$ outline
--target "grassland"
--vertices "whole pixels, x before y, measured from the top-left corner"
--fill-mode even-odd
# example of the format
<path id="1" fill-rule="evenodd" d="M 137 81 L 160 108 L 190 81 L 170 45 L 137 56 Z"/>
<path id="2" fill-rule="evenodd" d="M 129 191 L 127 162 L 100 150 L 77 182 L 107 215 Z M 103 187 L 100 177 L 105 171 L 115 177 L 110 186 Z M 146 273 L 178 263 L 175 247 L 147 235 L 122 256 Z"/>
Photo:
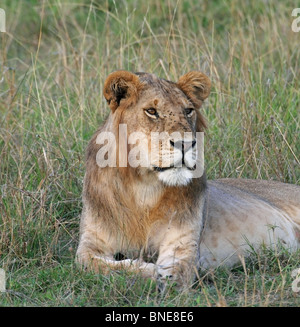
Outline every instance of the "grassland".
<path id="1" fill-rule="evenodd" d="M 161 1 L 156 0 L 144 1 L 79 0 L 19 1 L 4 0 L 0 2 L 7 15 L 6 33 L 0 33 L 0 265 L 7 273 L 7 292 L 0 294 L 0 305 L 13 306 L 299 306 L 300 295 L 291 291 L 292 270 L 300 267 L 299 253 L 291 255 L 284 249 L 268 250 L 253 254 L 246 264 L 229 271 L 221 267 L 208 275 L 201 275 L 194 288 L 182 294 L 171 289 L 161 297 L 153 283 L 122 272 L 105 277 L 82 272 L 74 266 L 74 256 L 78 240 L 82 181 L 84 170 L 84 152 L 89 138 L 109 112 L 102 94 L 103 83 L 108 73 L 121 68 L 133 71 L 146 71 L 173 80 L 191 70 L 201 70 L 210 76 L 213 82 L 212 93 L 202 110 L 209 124 L 205 139 L 205 155 L 207 175 L 211 179 L 222 177 L 262 178 L 300 184 L 300 81 L 300 33 L 294 33 L 291 29 L 294 1 L 201 1 L 197 0 Z"/>

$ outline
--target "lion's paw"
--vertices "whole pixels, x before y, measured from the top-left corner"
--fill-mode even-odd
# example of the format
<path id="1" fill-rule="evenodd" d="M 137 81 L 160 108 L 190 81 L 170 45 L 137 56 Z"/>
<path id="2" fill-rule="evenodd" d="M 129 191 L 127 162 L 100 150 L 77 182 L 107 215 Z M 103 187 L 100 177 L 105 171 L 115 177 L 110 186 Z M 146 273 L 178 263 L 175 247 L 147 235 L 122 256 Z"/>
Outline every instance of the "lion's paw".
<path id="1" fill-rule="evenodd" d="M 157 277 L 158 287 L 159 291 L 164 292 L 168 286 L 174 287 L 175 289 L 179 289 L 183 286 L 182 283 L 182 279 L 178 271 L 175 266 L 169 267 L 163 266 L 159 265 L 161 266 L 157 266 Z"/>

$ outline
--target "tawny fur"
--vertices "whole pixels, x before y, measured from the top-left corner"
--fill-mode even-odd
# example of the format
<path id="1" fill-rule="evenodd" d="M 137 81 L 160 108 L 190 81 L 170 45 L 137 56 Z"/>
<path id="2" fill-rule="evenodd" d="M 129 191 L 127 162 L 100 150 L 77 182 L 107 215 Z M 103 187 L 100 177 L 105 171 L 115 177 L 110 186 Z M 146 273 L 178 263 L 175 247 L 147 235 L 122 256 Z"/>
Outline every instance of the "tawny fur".
<path id="1" fill-rule="evenodd" d="M 150 132 L 189 132 L 194 133 L 204 131 L 206 125 L 203 117 L 198 110 L 209 94 L 211 85 L 209 78 L 200 72 L 191 72 L 181 77 L 177 83 L 160 79 L 151 74 L 121 71 L 110 74 L 104 85 L 104 95 L 111 109 L 109 117 L 93 136 L 87 150 L 83 195 L 83 210 L 81 220 L 80 242 L 77 252 L 77 259 L 79 263 L 98 272 L 107 273 L 111 270 L 125 268 L 132 271 L 139 271 L 143 276 L 157 278 L 162 286 L 167 279 L 172 279 L 180 285 L 186 285 L 193 281 L 196 270 L 200 267 L 209 268 L 224 264 L 231 266 L 238 262 L 240 256 L 246 256 L 249 243 L 257 248 L 263 243 L 274 247 L 279 240 L 292 250 L 299 248 L 300 204 L 300 187 L 276 182 L 228 179 L 206 182 L 205 175 L 187 181 L 185 185 L 166 185 L 156 172 L 150 166 L 145 168 L 120 167 L 121 157 L 129 153 L 131 146 L 126 144 L 119 147 L 119 124 L 126 124 L 129 132 L 142 132 L 146 134 L 150 143 Z M 97 144 L 97 136 L 104 131 L 112 132 L 117 136 L 116 151 L 117 168 L 100 168 L 96 162 L 96 156 L 102 145 Z M 148 108 L 154 108 L 157 112 L 157 117 L 152 117 L 144 111 Z M 114 257 L 116 253 L 121 253 L 128 259 L 117 261 Z M 185 108 L 197 109 L 190 117 L 185 114 Z M 149 148 L 143 148 L 148 154 Z"/>

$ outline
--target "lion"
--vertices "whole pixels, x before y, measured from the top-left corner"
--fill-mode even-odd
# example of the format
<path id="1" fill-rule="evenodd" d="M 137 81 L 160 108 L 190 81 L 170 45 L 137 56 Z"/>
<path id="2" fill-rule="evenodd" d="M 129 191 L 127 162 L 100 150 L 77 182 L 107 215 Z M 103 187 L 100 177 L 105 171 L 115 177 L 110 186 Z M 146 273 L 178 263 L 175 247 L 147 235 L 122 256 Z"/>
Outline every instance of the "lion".
<path id="1" fill-rule="evenodd" d="M 206 127 L 206 122 L 200 111 L 203 101 L 210 95 L 211 81 L 205 74 L 195 71 L 187 73 L 174 82 L 159 78 L 152 74 L 117 71 L 108 76 L 104 85 L 104 96 L 110 108 L 110 113 L 106 121 L 96 132 L 88 144 L 86 155 L 86 169 L 83 188 L 83 207 L 80 226 L 80 239 L 75 259 L 80 265 L 97 273 L 107 274 L 111 271 L 123 269 L 139 273 L 146 278 L 154 278 L 162 290 L 169 281 L 181 288 L 192 284 L 199 269 L 212 269 L 221 265 L 232 267 L 249 254 L 249 244 L 256 249 L 263 244 L 273 247 L 280 242 L 291 251 L 298 249 L 300 242 L 300 186 L 272 181 L 240 179 L 221 179 L 207 182 L 205 172 L 197 176 L 195 167 L 199 164 L 196 135 L 203 133 Z M 126 134 L 138 133 L 139 165 L 129 163 L 135 143 L 124 141 Z M 117 142 L 103 141 L 98 135 L 114 135 Z M 115 166 L 107 165 L 109 154 Z M 155 138 L 151 135 L 160 135 L 159 143 Z M 171 137 L 172 133 L 177 133 L 177 139 Z M 119 126 L 126 126 L 126 133 Z M 108 152 L 103 155 L 103 148 Z"/>

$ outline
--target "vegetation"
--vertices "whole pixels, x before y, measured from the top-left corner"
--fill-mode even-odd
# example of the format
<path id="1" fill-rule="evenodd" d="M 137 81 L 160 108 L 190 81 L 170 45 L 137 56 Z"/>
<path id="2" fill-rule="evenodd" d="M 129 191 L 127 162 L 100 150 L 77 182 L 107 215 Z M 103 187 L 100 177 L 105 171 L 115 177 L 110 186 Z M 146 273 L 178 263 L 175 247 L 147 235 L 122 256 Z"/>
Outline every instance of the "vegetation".
<path id="1" fill-rule="evenodd" d="M 202 109 L 209 126 L 205 139 L 205 159 L 208 178 L 233 177 L 272 179 L 300 185 L 300 124 L 299 120 L 300 92 L 299 72 L 300 67 L 299 34 L 291 30 L 295 1 L 228 1 L 224 0 L 208 1 L 190 0 L 166 1 L 68 0 L 22 1 L 1 0 L 1 6 L 6 12 L 6 32 L 0 34 L 0 265 L 7 273 L 7 293 L 0 293 L 0 305 L 9 306 L 263 306 L 296 306 L 300 304 L 299 293 L 293 293 L 291 286 L 293 269 L 300 268 L 299 253 L 290 254 L 281 246 L 274 250 L 263 249 L 232 271 L 220 268 L 208 274 L 201 274 L 193 289 L 183 293 L 171 289 L 163 296 L 158 293 L 155 284 L 124 272 L 114 273 L 107 277 L 80 271 L 74 264 L 74 256 L 78 241 L 82 180 L 84 172 L 84 151 L 90 137 L 109 112 L 102 94 L 102 88 L 107 74 L 118 69 L 150 72 L 174 81 L 189 70 L 200 70 L 212 77 L 213 91 Z"/>

